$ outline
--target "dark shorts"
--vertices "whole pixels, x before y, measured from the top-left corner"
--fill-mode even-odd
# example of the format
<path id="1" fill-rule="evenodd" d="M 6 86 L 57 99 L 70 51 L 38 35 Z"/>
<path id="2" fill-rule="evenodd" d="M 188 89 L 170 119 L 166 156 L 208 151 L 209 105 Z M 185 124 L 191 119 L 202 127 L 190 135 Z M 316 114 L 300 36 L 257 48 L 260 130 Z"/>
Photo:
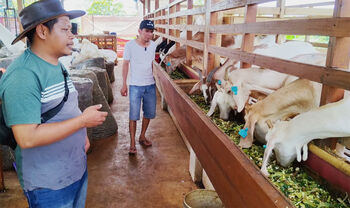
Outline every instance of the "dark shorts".
<path id="1" fill-rule="evenodd" d="M 155 118 L 156 112 L 156 89 L 155 84 L 151 84 L 153 85 L 141 86 L 129 85 L 129 100 L 130 104 L 129 119 L 132 120 L 139 120 L 140 118 L 140 113 L 141 103 L 142 101 L 143 116 L 144 118 L 151 119 Z"/>

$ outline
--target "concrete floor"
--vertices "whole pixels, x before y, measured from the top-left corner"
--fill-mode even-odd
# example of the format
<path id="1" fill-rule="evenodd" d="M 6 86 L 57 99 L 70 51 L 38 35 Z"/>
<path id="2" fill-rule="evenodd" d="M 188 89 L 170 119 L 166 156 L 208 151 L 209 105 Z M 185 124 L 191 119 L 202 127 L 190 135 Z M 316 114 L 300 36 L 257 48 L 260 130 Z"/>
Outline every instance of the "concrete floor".
<path id="1" fill-rule="evenodd" d="M 121 85 L 121 61 L 115 71 L 116 81 L 112 84 L 115 99 L 111 107 L 118 124 L 118 135 L 97 141 L 92 143 L 92 151 L 88 156 L 88 163 L 89 183 L 86 207 L 97 208 L 122 208 L 126 207 L 131 208 L 161 208 L 182 207 L 183 198 L 185 194 L 197 188 L 191 179 L 188 171 L 189 155 L 185 145 L 172 120 L 168 113 L 161 110 L 158 96 L 157 117 L 150 124 L 146 136 L 153 141 L 153 146 L 147 149 L 143 148 L 137 143 L 137 148 L 138 152 L 136 156 L 128 156 L 129 145 L 128 118 L 128 98 L 122 97 L 119 92 Z M 26 200 L 19 185 L 15 172 L 8 171 L 4 173 L 5 181 L 5 185 L 8 190 L 4 193 L 0 193 L 0 207 L 12 207 L 17 208 L 28 207 Z M 138 122 L 137 131 L 137 139 L 140 131 L 141 123 Z"/>

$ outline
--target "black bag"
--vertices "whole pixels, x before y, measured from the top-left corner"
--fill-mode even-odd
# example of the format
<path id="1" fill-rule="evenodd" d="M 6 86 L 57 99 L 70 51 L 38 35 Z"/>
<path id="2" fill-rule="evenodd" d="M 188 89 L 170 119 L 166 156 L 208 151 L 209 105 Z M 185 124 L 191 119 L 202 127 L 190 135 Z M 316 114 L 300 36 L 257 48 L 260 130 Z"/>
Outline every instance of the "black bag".
<path id="1" fill-rule="evenodd" d="M 4 118 L 2 110 L 2 105 L 0 101 L 0 144 L 3 145 L 10 146 L 13 150 L 16 148 L 17 144 L 13 134 L 12 129 L 7 127 Z M 64 97 L 60 103 L 54 108 L 46 112 L 41 115 L 41 123 L 44 123 L 56 115 L 62 108 L 65 102 L 67 101 L 69 93 L 69 89 L 67 84 L 67 80 L 68 74 L 66 70 L 65 71 L 61 65 L 61 69 L 64 77 L 65 87 L 65 92 Z"/>

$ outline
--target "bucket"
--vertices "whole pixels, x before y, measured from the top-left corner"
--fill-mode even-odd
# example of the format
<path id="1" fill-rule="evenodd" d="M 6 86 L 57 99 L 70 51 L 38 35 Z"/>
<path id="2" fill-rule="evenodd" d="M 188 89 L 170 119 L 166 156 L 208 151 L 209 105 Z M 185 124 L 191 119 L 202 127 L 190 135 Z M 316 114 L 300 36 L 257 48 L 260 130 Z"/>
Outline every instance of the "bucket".
<path id="1" fill-rule="evenodd" d="M 224 207 L 217 193 L 213 190 L 201 189 L 197 189 L 185 195 L 184 202 L 183 201 L 184 208 L 222 208 Z"/>

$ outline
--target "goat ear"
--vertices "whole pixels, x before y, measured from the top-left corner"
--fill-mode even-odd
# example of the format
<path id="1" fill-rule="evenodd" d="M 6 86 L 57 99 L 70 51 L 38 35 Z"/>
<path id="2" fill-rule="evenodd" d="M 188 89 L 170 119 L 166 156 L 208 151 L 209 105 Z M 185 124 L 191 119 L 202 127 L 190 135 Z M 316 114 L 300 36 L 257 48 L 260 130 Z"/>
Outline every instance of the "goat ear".
<path id="1" fill-rule="evenodd" d="M 203 79 L 202 71 L 198 68 L 197 67 L 193 67 L 193 69 L 195 69 L 197 71 L 200 81 L 201 84 L 204 84 Z"/>
<path id="2" fill-rule="evenodd" d="M 225 70 L 224 80 L 226 81 L 230 78 L 229 77 L 230 70 L 229 69 L 234 66 L 232 65 L 230 65 L 226 67 Z"/>
<path id="3" fill-rule="evenodd" d="M 192 88 L 189 93 L 190 95 L 197 90 L 201 89 L 200 88 L 200 84 L 201 84 L 199 80 Z"/>
<path id="4" fill-rule="evenodd" d="M 270 119 L 266 120 L 266 123 L 269 129 L 272 129 L 273 127 L 273 125 Z"/>

